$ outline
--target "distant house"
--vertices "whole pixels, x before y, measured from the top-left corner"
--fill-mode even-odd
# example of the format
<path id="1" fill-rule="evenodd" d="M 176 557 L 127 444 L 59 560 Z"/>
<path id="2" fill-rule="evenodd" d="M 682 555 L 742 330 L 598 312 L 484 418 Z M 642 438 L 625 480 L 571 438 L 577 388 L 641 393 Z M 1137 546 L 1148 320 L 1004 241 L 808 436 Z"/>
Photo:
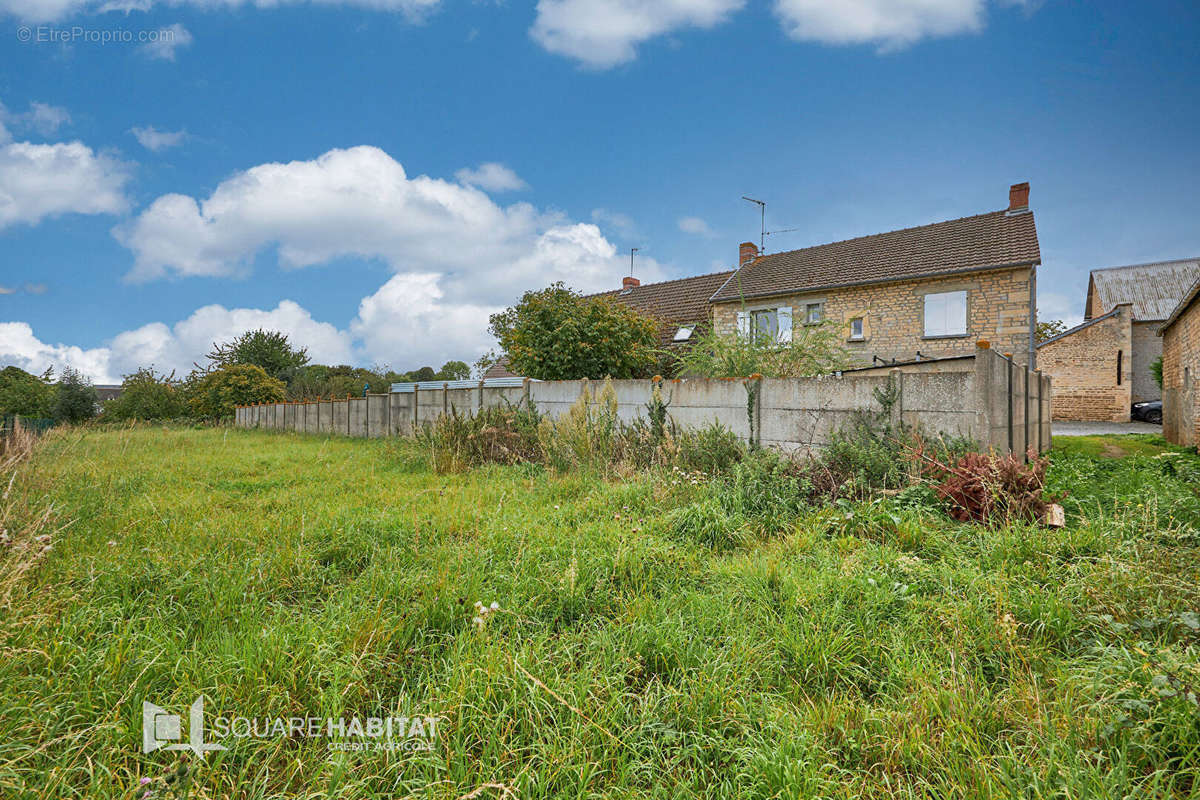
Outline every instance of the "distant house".
<path id="1" fill-rule="evenodd" d="M 698 326 L 711 325 L 723 333 L 790 342 L 799 327 L 835 321 L 848 351 L 860 366 L 974 354 L 978 340 L 987 340 L 996 351 L 1011 355 L 1018 364 L 1034 365 L 1036 271 L 1041 259 L 1034 217 L 1029 207 L 1029 183 L 1010 186 L 1008 208 L 973 216 L 780 253 L 761 254 L 753 243 L 741 243 L 736 270 L 645 285 L 627 277 L 622 288 L 604 294 L 661 320 L 661 340 L 665 346 L 684 346 Z M 502 359 L 485 377 L 511 375 Z"/>
<path id="2" fill-rule="evenodd" d="M 1053 378 L 1053 413 L 1055 419 L 1128 422 L 1133 403 L 1158 400 L 1162 395 L 1150 367 L 1163 353 L 1163 341 L 1157 331 L 1200 275 L 1200 258 L 1092 270 L 1090 277 L 1082 324 L 1038 345 L 1038 365 Z"/>
<path id="3" fill-rule="evenodd" d="M 1164 436 L 1171 442 L 1181 445 L 1200 446 L 1200 276 L 1185 294 L 1160 329 L 1163 352 L 1163 412 Z"/>
<path id="4" fill-rule="evenodd" d="M 842 330 L 846 347 L 862 365 L 972 354 L 979 339 L 1022 364 L 1033 365 L 1036 281 L 1040 252 L 1034 218 L 1029 206 L 1029 184 L 1011 186 L 1008 207 L 999 211 L 791 251 L 762 255 L 752 242 L 740 245 L 739 268 L 711 299 L 715 327 L 722 332 L 791 340 L 796 327 L 834 320 Z"/>

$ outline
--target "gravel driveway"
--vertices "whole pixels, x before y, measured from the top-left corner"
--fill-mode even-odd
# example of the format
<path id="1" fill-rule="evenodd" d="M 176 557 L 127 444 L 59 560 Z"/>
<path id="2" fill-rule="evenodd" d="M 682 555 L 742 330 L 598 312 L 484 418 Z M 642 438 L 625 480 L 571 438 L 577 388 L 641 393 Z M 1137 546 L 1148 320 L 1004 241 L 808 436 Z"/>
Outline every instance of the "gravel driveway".
<path id="1" fill-rule="evenodd" d="M 1052 436 L 1076 436 L 1144 433 L 1145 434 L 1162 434 L 1162 426 L 1143 422 L 1118 423 L 1104 422 L 1052 422 Z"/>

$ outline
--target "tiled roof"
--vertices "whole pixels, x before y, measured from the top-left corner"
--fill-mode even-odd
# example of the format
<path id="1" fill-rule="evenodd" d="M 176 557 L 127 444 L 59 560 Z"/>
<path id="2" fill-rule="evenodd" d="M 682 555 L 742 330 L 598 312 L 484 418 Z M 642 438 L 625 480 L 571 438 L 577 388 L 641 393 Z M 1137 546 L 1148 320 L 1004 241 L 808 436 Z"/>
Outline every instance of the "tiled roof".
<path id="1" fill-rule="evenodd" d="M 1097 308 L 1086 308 L 1086 316 L 1101 314 L 1119 304 L 1130 303 L 1133 307 L 1133 316 L 1136 321 L 1166 320 L 1200 276 L 1200 258 L 1092 270 L 1090 280 Z"/>
<path id="2" fill-rule="evenodd" d="M 763 256 L 743 268 L 712 297 L 713 302 L 805 292 L 851 285 L 877 283 L 1000 267 L 1040 263 L 1040 250 L 1032 211 L 1010 214 L 1004 210 L 985 214 Z"/>
<path id="3" fill-rule="evenodd" d="M 645 315 L 661 320 L 660 339 L 663 345 L 671 345 L 679 327 L 689 324 L 693 325 L 706 323 L 709 318 L 709 299 L 733 274 L 732 270 L 710 274 L 641 285 L 628 290 L 616 290 L 592 295 L 608 297 L 624 304 Z"/>
<path id="4" fill-rule="evenodd" d="M 520 377 L 509 371 L 509 361 L 507 355 L 502 355 L 484 374 L 482 379 L 487 379 L 511 377 Z"/>

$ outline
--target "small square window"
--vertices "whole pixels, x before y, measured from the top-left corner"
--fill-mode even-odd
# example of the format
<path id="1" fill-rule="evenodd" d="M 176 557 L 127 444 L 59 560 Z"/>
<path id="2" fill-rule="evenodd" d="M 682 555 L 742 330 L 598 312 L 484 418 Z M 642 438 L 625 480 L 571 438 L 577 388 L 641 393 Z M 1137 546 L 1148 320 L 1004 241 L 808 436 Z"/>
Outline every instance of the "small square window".
<path id="1" fill-rule="evenodd" d="M 805 320 L 806 324 L 819 324 L 823 318 L 823 311 L 821 303 L 807 303 L 805 310 Z"/>
<path id="2" fill-rule="evenodd" d="M 850 320 L 850 339 L 855 340 L 859 340 L 864 339 L 864 321 L 862 317 L 857 317 Z"/>

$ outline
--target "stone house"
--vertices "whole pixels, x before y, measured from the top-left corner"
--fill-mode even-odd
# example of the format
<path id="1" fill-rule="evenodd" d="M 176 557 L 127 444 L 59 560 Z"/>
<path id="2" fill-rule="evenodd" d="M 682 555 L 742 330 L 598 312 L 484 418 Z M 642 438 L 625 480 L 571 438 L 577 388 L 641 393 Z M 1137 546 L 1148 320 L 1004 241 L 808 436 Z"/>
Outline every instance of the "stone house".
<path id="1" fill-rule="evenodd" d="M 1011 355 L 1017 363 L 1034 367 L 1036 354 L 1034 345 L 1036 278 L 1040 251 L 1027 182 L 1010 187 L 1008 207 L 999 211 L 786 252 L 761 254 L 752 242 L 740 245 L 739 268 L 711 298 L 713 323 L 718 331 L 790 341 L 799 326 L 835 321 L 843 332 L 845 346 L 862 366 L 973 354 L 978 341 L 987 340 L 996 351 Z"/>
<path id="2" fill-rule="evenodd" d="M 1160 328 L 1163 356 L 1163 414 L 1164 436 L 1173 443 L 1188 446 L 1200 446 L 1200 276 Z"/>
<path id="3" fill-rule="evenodd" d="M 1038 362 L 1043 371 L 1052 376 L 1054 383 L 1053 413 L 1055 419 L 1128 422 L 1132 404 L 1160 399 L 1161 393 L 1150 366 L 1163 354 L 1163 343 L 1157 331 L 1200 274 L 1200 258 L 1093 270 L 1090 275 L 1083 323 L 1038 345 Z"/>

